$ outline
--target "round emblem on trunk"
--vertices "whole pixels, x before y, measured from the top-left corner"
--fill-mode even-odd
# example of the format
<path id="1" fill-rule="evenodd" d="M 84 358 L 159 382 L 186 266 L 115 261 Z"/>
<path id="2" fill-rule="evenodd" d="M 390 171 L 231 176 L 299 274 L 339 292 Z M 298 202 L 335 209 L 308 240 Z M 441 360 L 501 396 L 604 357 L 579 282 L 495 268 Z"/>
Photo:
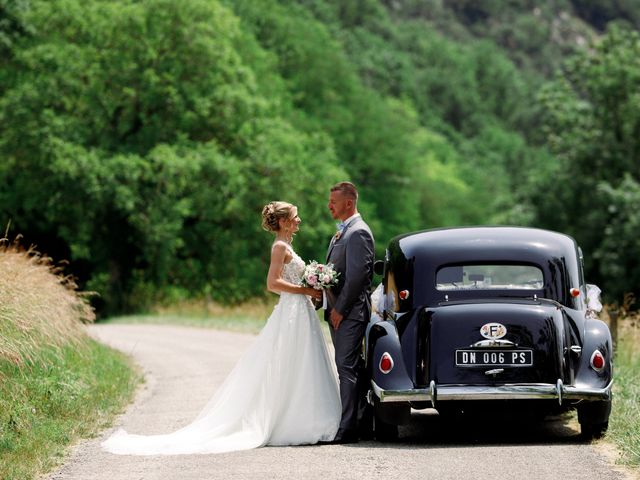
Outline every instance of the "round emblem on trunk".
<path id="1" fill-rule="evenodd" d="M 507 332 L 507 330 L 505 326 L 499 323 L 492 322 L 485 324 L 480 328 L 480 332 L 482 336 L 488 339 L 497 339 L 501 338 L 505 336 Z"/>

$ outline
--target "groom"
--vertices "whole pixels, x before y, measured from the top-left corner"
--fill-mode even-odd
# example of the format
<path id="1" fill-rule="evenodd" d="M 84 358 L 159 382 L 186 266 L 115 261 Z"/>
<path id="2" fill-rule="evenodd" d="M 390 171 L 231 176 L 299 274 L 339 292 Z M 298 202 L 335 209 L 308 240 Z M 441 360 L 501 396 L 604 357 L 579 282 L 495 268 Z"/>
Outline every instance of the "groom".
<path id="1" fill-rule="evenodd" d="M 334 219 L 339 220 L 338 231 L 332 239 L 327 254 L 327 263 L 333 263 L 339 275 L 339 282 L 327 294 L 327 307 L 325 311 L 325 318 L 329 323 L 332 340 L 335 348 L 335 359 L 338 371 L 342 412 L 340 426 L 333 443 L 354 443 L 358 441 L 357 423 L 360 398 L 359 392 L 363 390 L 362 382 L 366 382 L 366 378 L 359 378 L 363 365 L 361 354 L 362 343 L 371 309 L 369 291 L 373 273 L 374 251 L 374 240 L 371 231 L 358 212 L 357 207 L 358 193 L 356 188 L 351 182 L 341 182 L 331 188 L 328 207 Z"/>

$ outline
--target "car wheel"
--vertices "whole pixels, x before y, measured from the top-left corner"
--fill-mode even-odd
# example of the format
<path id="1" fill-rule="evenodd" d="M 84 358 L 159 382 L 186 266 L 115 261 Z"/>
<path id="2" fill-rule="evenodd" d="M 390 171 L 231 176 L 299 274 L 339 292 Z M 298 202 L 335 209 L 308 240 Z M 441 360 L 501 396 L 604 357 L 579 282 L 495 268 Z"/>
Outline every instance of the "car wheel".
<path id="1" fill-rule="evenodd" d="M 373 420 L 373 428 L 374 438 L 379 441 L 392 441 L 397 440 L 398 436 L 398 426 L 396 425 L 385 422 L 377 415 L 374 415 Z"/>
<path id="2" fill-rule="evenodd" d="M 604 423 L 590 424 L 581 424 L 581 433 L 582 437 L 588 440 L 593 439 L 598 439 L 603 437 L 606 432 L 608 428 L 608 422 L 602 422 Z"/>
<path id="3" fill-rule="evenodd" d="M 608 422 L 611 409 L 611 401 L 597 401 L 595 402 L 586 402 L 578 406 L 578 420 L 580 424 L 582 436 L 587 439 L 600 438 L 605 434 L 608 427 Z"/>

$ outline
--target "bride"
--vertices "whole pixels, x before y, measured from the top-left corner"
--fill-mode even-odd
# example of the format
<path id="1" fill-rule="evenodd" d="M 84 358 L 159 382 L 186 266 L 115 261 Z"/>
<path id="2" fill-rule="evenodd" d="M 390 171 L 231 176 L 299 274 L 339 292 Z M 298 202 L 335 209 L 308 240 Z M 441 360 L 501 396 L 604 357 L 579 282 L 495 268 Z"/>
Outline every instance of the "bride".
<path id="1" fill-rule="evenodd" d="M 266 445 L 288 445 L 311 444 L 334 439 L 342 413 L 336 376 L 332 367 L 317 316 L 309 297 L 320 298 L 322 292 L 299 285 L 305 265 L 303 260 L 292 250 L 291 241 L 301 222 L 294 205 L 284 202 L 274 201 L 264 207 L 262 213 L 262 225 L 265 230 L 275 233 L 267 282 L 268 289 L 280 294 L 280 299 L 255 342 L 243 356 L 207 405 L 193 422 L 179 430 L 168 434 L 147 436 L 130 434 L 120 429 L 101 445 L 111 453 L 136 455 L 214 453 L 251 449 Z"/>

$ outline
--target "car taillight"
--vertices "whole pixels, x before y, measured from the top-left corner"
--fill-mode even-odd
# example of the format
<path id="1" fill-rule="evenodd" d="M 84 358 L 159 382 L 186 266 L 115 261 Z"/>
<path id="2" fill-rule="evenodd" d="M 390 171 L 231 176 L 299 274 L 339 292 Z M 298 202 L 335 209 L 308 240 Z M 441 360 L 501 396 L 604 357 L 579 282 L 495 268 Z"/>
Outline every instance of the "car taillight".
<path id="1" fill-rule="evenodd" d="M 389 353 L 385 352 L 382 356 L 379 363 L 379 368 L 380 370 L 383 374 L 387 374 L 393 369 L 394 365 L 393 359 Z"/>
<path id="2" fill-rule="evenodd" d="M 599 371 L 604 370 L 603 369 L 605 365 L 605 360 L 604 356 L 599 350 L 595 350 L 592 355 L 591 358 L 590 362 L 593 369 L 599 372 Z"/>

